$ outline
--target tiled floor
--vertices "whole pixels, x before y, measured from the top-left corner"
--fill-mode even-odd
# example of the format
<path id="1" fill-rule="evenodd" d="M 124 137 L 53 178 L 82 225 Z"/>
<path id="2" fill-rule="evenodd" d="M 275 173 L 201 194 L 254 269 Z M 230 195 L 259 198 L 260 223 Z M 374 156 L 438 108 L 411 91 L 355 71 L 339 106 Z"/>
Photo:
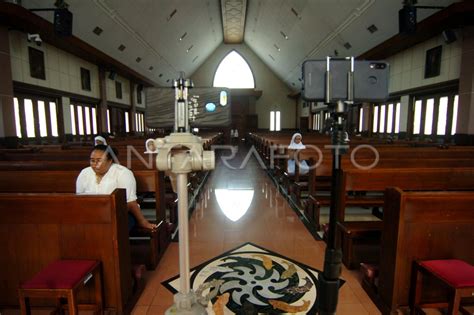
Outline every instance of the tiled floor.
<path id="1" fill-rule="evenodd" d="M 250 242 L 318 269 L 323 269 L 325 243 L 314 239 L 279 192 L 255 158 L 251 158 L 240 169 L 241 161 L 245 161 L 246 151 L 240 149 L 235 160 L 227 162 L 236 169 L 232 169 L 220 162 L 212 173 L 204 189 L 204 193 L 191 217 L 189 225 L 190 245 L 190 265 L 195 266 L 246 242 Z M 178 259 L 178 243 L 172 243 L 155 271 L 148 274 L 147 286 L 133 311 L 134 315 L 150 314 L 148 315 L 163 314 L 173 302 L 173 295 L 160 282 L 179 274 Z M 344 266 L 341 277 L 347 282 L 341 287 L 337 314 L 381 314 L 360 286 L 357 272 L 347 270 Z M 253 190 L 253 197 L 247 210 L 238 221 L 233 221 L 224 214 L 226 208 L 225 201 L 231 202 L 227 206 L 233 209 L 245 206 L 245 200 L 232 201 L 232 191 L 239 190 Z M 231 191 L 224 200 L 217 201 L 216 194 Z"/>

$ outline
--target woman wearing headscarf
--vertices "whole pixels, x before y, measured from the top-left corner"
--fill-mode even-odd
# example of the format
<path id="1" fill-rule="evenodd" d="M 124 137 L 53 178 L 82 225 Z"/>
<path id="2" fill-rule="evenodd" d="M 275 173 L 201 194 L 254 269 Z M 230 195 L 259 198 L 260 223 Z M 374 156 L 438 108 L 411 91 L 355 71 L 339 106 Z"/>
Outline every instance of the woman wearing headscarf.
<path id="1" fill-rule="evenodd" d="M 107 145 L 106 139 L 104 137 L 100 136 L 96 136 L 94 139 L 94 146 L 99 145 Z"/>
<path id="2" fill-rule="evenodd" d="M 299 133 L 295 133 L 292 137 L 290 144 L 288 147 L 288 151 L 289 155 L 293 158 L 288 159 L 288 166 L 287 170 L 290 175 L 294 175 L 295 173 L 295 166 L 296 162 L 294 158 L 294 157 L 297 151 L 298 150 L 305 149 L 306 147 L 302 142 L 302 135 Z M 307 174 L 309 171 L 309 167 L 306 161 L 304 160 L 302 161 L 298 161 L 299 173 L 301 175 Z"/>

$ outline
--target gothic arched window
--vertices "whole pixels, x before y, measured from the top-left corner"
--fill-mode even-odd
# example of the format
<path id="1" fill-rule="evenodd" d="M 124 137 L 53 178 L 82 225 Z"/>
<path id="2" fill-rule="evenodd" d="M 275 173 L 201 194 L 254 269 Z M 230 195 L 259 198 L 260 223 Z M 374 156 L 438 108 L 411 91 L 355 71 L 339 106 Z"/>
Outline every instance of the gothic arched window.
<path id="1" fill-rule="evenodd" d="M 216 87 L 239 88 L 255 88 L 255 84 L 253 75 L 251 70 L 248 64 L 240 54 L 233 50 L 222 60 L 217 69 L 214 78 L 213 86 Z"/>

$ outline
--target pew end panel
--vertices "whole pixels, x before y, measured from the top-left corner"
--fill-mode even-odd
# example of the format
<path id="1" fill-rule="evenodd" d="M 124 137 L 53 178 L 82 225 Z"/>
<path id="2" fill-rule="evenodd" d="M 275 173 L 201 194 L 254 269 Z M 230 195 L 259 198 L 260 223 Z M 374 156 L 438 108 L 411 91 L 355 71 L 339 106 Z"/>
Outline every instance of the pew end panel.
<path id="1" fill-rule="evenodd" d="M 474 251 L 472 251 L 472 244 L 474 240 L 474 212 L 472 208 L 474 201 L 474 192 L 404 192 L 397 188 L 388 188 L 385 193 L 384 215 L 381 245 L 379 295 L 383 305 L 383 314 L 394 313 L 398 308 L 408 306 L 412 263 L 416 260 L 447 259 L 454 258 L 463 260 L 471 264 L 474 264 Z M 440 292 L 434 290 L 427 292 L 428 296 L 438 296 Z"/>
<path id="2" fill-rule="evenodd" d="M 18 306 L 17 286 L 31 277 L 53 260 L 64 259 L 93 259 L 101 261 L 103 267 L 104 307 L 123 315 L 132 296 L 132 284 L 130 250 L 127 232 L 128 218 L 124 190 L 120 189 L 109 195 L 42 194 L 0 194 L 0 250 L 8 255 L 1 255 L 0 262 L 3 272 L 2 276 L 3 284 L 0 288 L 0 306 Z M 85 296 L 81 295 L 80 299 L 89 300 L 93 294 L 90 290 Z"/>

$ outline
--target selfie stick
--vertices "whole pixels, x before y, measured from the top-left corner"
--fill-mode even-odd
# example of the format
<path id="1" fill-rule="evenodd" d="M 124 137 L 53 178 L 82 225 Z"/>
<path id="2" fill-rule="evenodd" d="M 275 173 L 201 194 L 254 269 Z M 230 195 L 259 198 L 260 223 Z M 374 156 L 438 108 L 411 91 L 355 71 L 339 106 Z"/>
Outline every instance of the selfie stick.
<path id="1" fill-rule="evenodd" d="M 174 132 L 164 138 L 155 139 L 155 145 L 158 149 L 158 154 L 156 160 L 157 168 L 161 171 L 170 171 L 177 179 L 178 209 L 179 249 L 179 267 L 180 273 L 179 288 L 179 292 L 174 295 L 174 303 L 164 314 L 202 315 L 200 314 L 207 314 L 205 307 L 197 302 L 197 297 L 190 287 L 189 254 L 188 219 L 188 193 L 187 189 L 188 175 L 191 171 L 208 170 L 214 169 L 215 163 L 214 151 L 204 151 L 201 138 L 194 135 L 189 132 L 188 114 L 188 102 L 187 100 L 188 88 L 192 88 L 192 82 L 183 78 L 185 74 L 181 74 L 180 78 L 174 81 L 173 87 L 175 88 L 175 119 Z"/>
<path id="2" fill-rule="evenodd" d="M 343 58 L 346 60 L 350 59 L 351 67 L 347 79 L 347 100 L 337 100 L 337 104 L 332 102 L 332 81 L 330 69 L 330 57 L 327 58 L 325 101 L 328 106 L 333 107 L 333 111 L 334 121 L 332 131 L 332 149 L 333 157 L 331 191 L 331 197 L 329 219 L 329 226 L 323 273 L 319 278 L 319 314 L 326 315 L 335 314 L 338 301 L 338 292 L 340 284 L 339 277 L 341 273 L 341 268 L 342 252 L 336 241 L 336 237 L 337 211 L 340 207 L 341 196 L 338 188 L 342 183 L 342 177 L 341 162 L 342 154 L 346 153 L 349 147 L 346 142 L 344 121 L 346 109 L 346 105 L 353 104 L 353 89 L 354 57 Z"/>

